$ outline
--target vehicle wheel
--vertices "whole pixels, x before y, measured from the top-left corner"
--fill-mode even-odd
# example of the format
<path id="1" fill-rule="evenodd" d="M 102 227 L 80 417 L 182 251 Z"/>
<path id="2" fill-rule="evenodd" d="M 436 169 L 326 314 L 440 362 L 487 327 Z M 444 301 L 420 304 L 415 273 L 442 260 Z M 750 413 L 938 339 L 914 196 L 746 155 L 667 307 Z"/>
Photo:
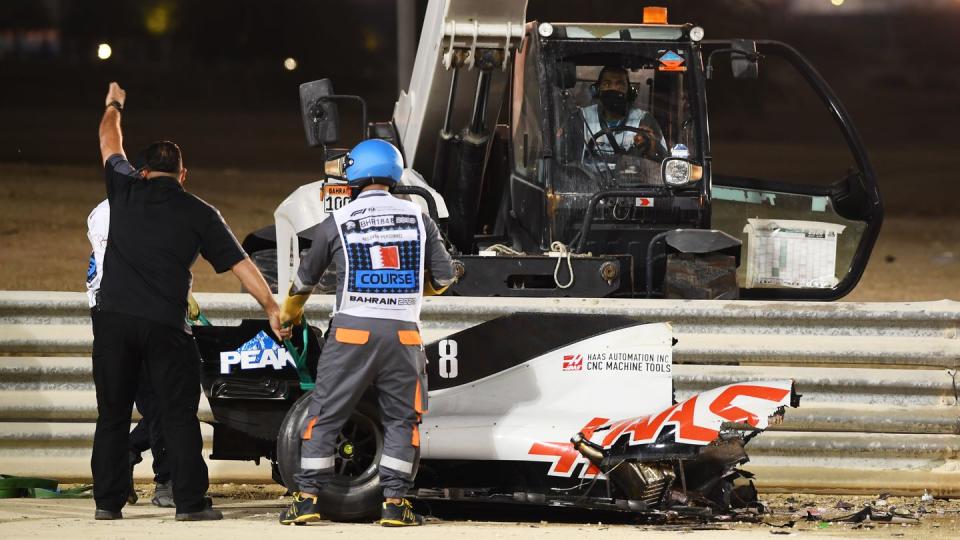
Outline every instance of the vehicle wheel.
<path id="1" fill-rule="evenodd" d="M 337 456 L 335 462 L 335 478 L 318 494 L 318 501 L 324 516 L 336 520 L 350 520 L 373 519 L 378 518 L 383 499 L 378 474 L 378 467 L 383 447 L 383 434 L 376 405 L 362 400 L 345 425 L 337 440 Z M 302 429 L 306 425 L 308 404 L 312 393 L 308 392 L 299 398 L 288 412 L 281 426 L 277 441 L 277 452 L 279 468 L 283 483 L 291 492 L 299 490 L 293 476 L 300 471 L 300 446 Z"/>
<path id="2" fill-rule="evenodd" d="M 716 253 L 704 254 L 695 254 L 682 253 L 668 255 L 664 278 L 663 289 L 665 298 L 733 300 L 740 296 L 735 274 L 737 270 L 735 257 Z"/>
<path id="3" fill-rule="evenodd" d="M 280 485 L 285 485 L 283 481 L 282 476 L 280 472 L 278 463 L 274 460 L 271 464 L 271 476 L 273 481 Z"/>
<path id="4" fill-rule="evenodd" d="M 278 463 L 274 460 L 271 464 L 271 476 L 273 481 L 279 485 L 286 487 L 283 481 L 280 471 Z M 293 493 L 288 488 L 285 495 L 290 495 Z"/>

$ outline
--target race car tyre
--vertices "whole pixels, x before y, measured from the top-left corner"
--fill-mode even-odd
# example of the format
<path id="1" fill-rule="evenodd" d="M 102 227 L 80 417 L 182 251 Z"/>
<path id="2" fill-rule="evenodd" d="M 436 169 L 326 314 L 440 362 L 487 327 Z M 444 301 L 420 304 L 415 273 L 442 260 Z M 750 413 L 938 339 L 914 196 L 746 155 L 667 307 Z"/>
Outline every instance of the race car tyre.
<path id="1" fill-rule="evenodd" d="M 279 465 L 275 460 L 271 464 L 271 476 L 274 482 L 282 486 L 286 487 L 284 482 L 280 470 Z M 287 494 L 291 493 L 288 488 Z"/>
<path id="2" fill-rule="evenodd" d="M 334 480 L 319 493 L 318 502 L 325 518 L 346 521 L 379 518 L 383 497 L 378 475 L 378 467 L 383 447 L 383 432 L 375 402 L 364 399 L 358 405 L 338 437 Z M 291 491 L 299 491 L 293 476 L 300 471 L 300 453 L 301 433 L 306 422 L 308 404 L 312 393 L 308 392 L 299 398 L 288 412 L 280 428 L 277 441 L 277 453 L 279 469 L 284 485 Z"/>

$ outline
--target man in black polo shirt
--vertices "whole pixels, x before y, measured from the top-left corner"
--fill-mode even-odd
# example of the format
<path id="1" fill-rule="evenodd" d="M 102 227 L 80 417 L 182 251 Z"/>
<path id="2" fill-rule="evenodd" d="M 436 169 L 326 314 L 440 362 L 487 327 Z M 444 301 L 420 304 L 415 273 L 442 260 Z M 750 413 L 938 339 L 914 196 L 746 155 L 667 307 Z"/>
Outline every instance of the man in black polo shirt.
<path id="1" fill-rule="evenodd" d="M 126 93 L 115 83 L 110 84 L 99 132 L 111 217 L 104 266 L 110 270 L 103 275 L 97 312 L 94 317 L 93 373 L 96 389 L 98 413 L 92 460 L 97 519 L 120 519 L 128 488 L 127 443 L 133 404 L 141 369 L 146 369 L 157 400 L 170 463 L 177 521 L 222 519 L 222 513 L 213 509 L 205 496 L 209 477 L 202 455 L 202 441 L 197 414 L 200 392 L 200 358 L 185 318 L 192 277 L 190 270 L 199 253 L 220 273 L 230 269 L 265 310 L 275 333 L 280 334 L 278 307 L 265 280 L 246 255 L 216 209 L 183 189 L 186 174 L 179 147 L 170 141 L 155 142 L 144 151 L 145 166 L 136 171 L 124 157 L 120 119 Z"/>

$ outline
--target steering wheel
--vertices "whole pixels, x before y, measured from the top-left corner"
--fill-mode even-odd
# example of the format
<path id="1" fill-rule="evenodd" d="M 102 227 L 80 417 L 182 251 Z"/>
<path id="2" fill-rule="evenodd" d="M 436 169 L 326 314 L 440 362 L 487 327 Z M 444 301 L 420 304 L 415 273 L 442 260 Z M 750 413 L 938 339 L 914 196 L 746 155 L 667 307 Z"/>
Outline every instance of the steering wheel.
<path id="1" fill-rule="evenodd" d="M 607 141 L 611 146 L 615 155 L 622 155 L 630 153 L 637 153 L 644 157 L 648 156 L 652 142 L 648 132 L 637 127 L 624 125 L 613 127 L 605 127 L 593 134 L 587 145 L 596 158 L 601 158 L 596 148 L 600 137 L 607 136 Z M 644 143 L 640 145 L 634 144 L 628 149 L 622 149 L 615 136 L 615 134 L 625 131 L 646 135 Z"/>

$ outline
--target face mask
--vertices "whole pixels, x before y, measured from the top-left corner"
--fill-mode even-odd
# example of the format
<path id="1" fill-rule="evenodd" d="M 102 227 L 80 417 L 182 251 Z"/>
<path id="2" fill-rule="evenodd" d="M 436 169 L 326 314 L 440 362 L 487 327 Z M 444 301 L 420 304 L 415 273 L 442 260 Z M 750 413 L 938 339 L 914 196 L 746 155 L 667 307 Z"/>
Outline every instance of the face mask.
<path id="1" fill-rule="evenodd" d="M 605 90 L 600 93 L 600 100 L 605 110 L 618 115 L 625 115 L 627 111 L 627 102 L 625 93 L 614 90 Z"/>

